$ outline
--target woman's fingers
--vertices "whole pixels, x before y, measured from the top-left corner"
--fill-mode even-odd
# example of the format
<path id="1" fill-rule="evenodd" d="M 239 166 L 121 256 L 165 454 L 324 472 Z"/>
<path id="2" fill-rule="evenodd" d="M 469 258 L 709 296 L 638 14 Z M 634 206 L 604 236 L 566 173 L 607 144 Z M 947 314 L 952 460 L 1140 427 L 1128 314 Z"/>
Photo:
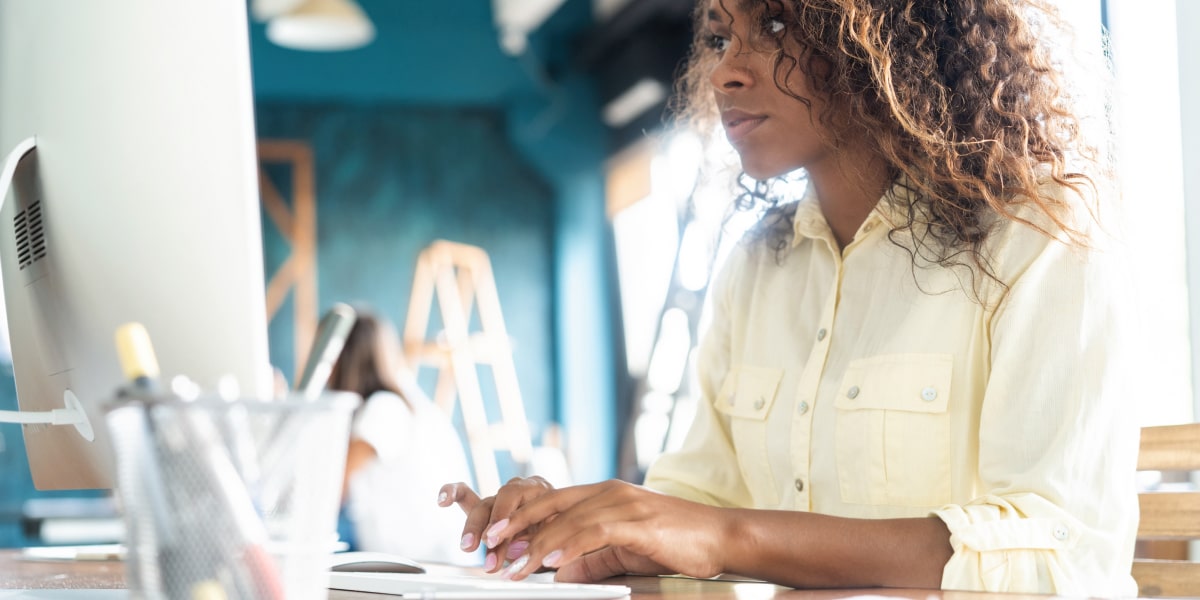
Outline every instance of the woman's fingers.
<path id="1" fill-rule="evenodd" d="M 482 498 L 465 483 L 459 482 L 444 485 L 439 492 L 438 501 L 439 506 L 446 507 L 456 504 L 465 512 L 466 518 L 460 541 L 460 547 L 465 552 L 474 552 L 480 545 L 482 541 L 482 532 L 490 518 L 495 497 Z"/>
<path id="2" fill-rule="evenodd" d="M 529 500 L 502 520 L 494 523 L 485 534 L 489 546 L 503 542 L 507 538 L 517 535 L 531 527 L 546 524 L 554 517 L 585 502 L 594 507 L 605 506 L 624 501 L 628 493 L 624 488 L 635 488 L 627 484 L 615 484 L 611 481 L 598 484 L 575 486 L 549 492 Z"/>
<path id="3" fill-rule="evenodd" d="M 461 482 L 445 484 L 440 489 L 437 502 L 439 506 L 447 507 L 453 504 L 458 504 L 461 509 L 467 514 L 480 502 L 480 497 L 465 483 Z"/>
<path id="4" fill-rule="evenodd" d="M 524 554 L 528 546 L 528 541 L 509 542 L 509 538 L 521 532 L 512 533 L 502 540 L 498 538 L 488 539 L 487 534 L 505 528 L 508 515 L 528 501 L 553 489 L 551 485 L 540 477 L 513 478 L 494 495 L 482 499 L 466 484 L 461 482 L 444 485 L 439 492 L 438 504 L 444 508 L 456 503 L 467 514 L 460 542 L 461 549 L 471 553 L 484 544 L 488 549 L 484 563 L 485 570 L 492 573 L 504 565 L 506 561 Z"/>
<path id="5" fill-rule="evenodd" d="M 468 512 L 464 525 L 460 544 L 463 551 L 473 552 L 483 544 L 484 539 L 483 534 L 491 517 L 495 496 L 485 498 L 477 503 L 472 510 Z"/>
<path id="6" fill-rule="evenodd" d="M 621 506 L 596 510 L 578 511 L 572 510 L 559 520 L 560 526 L 548 526 L 541 530 L 524 557 L 524 563 L 519 557 L 502 575 L 507 578 L 520 579 L 542 567 L 556 568 L 569 564 L 586 555 L 609 548 L 636 546 L 647 533 L 644 524 L 637 519 L 627 519 Z M 590 562 L 587 566 L 601 566 Z"/>
<path id="7" fill-rule="evenodd" d="M 512 513 L 528 502 L 553 490 L 552 486 L 545 480 L 537 475 L 529 478 L 514 478 L 507 483 L 497 492 L 488 531 L 489 535 L 496 528 L 495 525 L 509 518 Z"/>
<path id="8" fill-rule="evenodd" d="M 627 483 L 614 481 L 562 490 L 538 498 L 515 512 L 501 538 L 525 528 L 536 527 L 536 532 L 530 536 L 528 553 L 501 574 L 519 580 L 541 567 L 569 569 L 563 577 L 596 579 L 612 575 L 611 569 L 641 570 L 681 572 L 701 578 L 719 574 L 724 563 L 719 535 L 722 529 L 717 509 L 668 497 Z M 615 550 L 610 554 L 602 553 L 607 549 Z M 599 552 L 596 557 L 584 558 Z"/>
<path id="9" fill-rule="evenodd" d="M 466 483 L 458 482 L 444 485 L 439 492 L 438 499 L 438 506 L 447 507 L 457 504 L 467 516 L 460 543 L 461 549 L 466 552 L 472 552 L 479 546 L 481 526 L 477 522 L 486 519 L 486 515 L 490 513 L 490 506 L 483 500 Z M 473 523 L 472 515 L 476 515 Z"/>
<path id="10" fill-rule="evenodd" d="M 485 522 L 480 524 L 480 540 L 488 549 L 484 565 L 486 572 L 495 572 L 505 565 L 507 561 L 518 558 L 526 553 L 528 546 L 528 540 L 510 541 L 512 537 L 522 533 L 517 531 L 503 539 L 496 537 L 495 532 L 505 529 L 508 522 L 509 515 L 527 502 L 553 489 L 551 485 L 542 478 L 535 476 L 528 478 L 515 478 L 506 483 L 495 495 Z"/>
<path id="11" fill-rule="evenodd" d="M 599 484 L 564 489 L 542 496 L 519 509 L 510 519 L 502 536 L 531 527 L 538 527 L 527 554 L 513 562 L 502 574 L 506 577 L 520 579 L 542 567 L 555 568 L 568 564 L 582 556 L 611 546 L 615 547 L 635 544 L 640 536 L 645 535 L 642 522 L 648 514 L 638 506 L 637 498 L 639 487 L 606 482 Z"/>

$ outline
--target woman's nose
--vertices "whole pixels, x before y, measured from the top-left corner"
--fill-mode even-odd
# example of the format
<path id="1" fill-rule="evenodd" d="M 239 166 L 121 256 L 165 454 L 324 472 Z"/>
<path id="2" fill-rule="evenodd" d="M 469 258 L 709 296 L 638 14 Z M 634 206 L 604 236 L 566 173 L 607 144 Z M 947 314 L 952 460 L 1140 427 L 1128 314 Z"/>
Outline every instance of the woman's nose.
<path id="1" fill-rule="evenodd" d="M 710 73 L 710 80 L 715 89 L 722 91 L 728 91 L 751 86 L 754 81 L 754 75 L 751 68 L 751 53 L 744 50 L 740 43 L 735 39 L 730 41 L 728 46 Z"/>

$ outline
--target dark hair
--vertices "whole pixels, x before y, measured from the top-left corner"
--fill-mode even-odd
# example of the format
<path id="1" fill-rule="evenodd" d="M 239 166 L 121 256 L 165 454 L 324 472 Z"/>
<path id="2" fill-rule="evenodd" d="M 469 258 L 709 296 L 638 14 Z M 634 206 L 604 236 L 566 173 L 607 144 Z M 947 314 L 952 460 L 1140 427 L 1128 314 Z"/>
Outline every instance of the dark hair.
<path id="1" fill-rule="evenodd" d="M 888 166 L 891 183 L 907 186 L 909 200 L 900 206 L 908 222 L 894 224 L 889 238 L 917 259 L 945 266 L 970 263 L 994 280 L 983 246 L 999 217 L 1026 224 L 1044 233 L 1086 247 L 1088 232 L 1072 217 L 1080 207 L 1095 220 L 1100 184 L 1111 178 L 1107 143 L 1089 143 L 1072 106 L 1074 100 L 1062 83 L 1058 56 L 1040 41 L 1066 28 L 1054 8 L 1039 0 L 719 0 L 721 8 L 734 1 L 756 24 L 771 19 L 785 23 L 773 46 L 774 85 L 810 107 L 812 101 L 790 92 L 783 83 L 793 74 L 807 77 L 813 92 L 830 100 L 816 118 L 832 130 L 869 137 Z M 718 56 L 709 48 L 706 0 L 698 0 L 692 54 L 680 80 L 675 107 L 686 120 L 710 132 L 716 115 L 709 75 Z M 793 209 L 771 194 L 771 182 L 744 183 L 736 207 L 764 210 L 760 234 L 774 232 L 790 237 Z M 1041 187 L 1050 182 L 1072 190 L 1082 201 L 1078 205 Z M 803 51 L 793 57 L 782 41 L 789 35 Z M 1018 216 L 1016 206 L 1031 206 L 1032 217 Z M 774 236 L 777 251 L 787 244 Z M 835 121 L 850 127 L 830 127 Z"/>
<path id="2" fill-rule="evenodd" d="M 365 307 L 356 307 L 357 319 L 348 335 L 341 353 L 331 372 L 327 388 L 334 390 L 356 392 L 366 401 L 372 394 L 382 391 L 394 393 L 408 402 L 397 380 L 397 375 L 402 366 L 398 336 L 393 325 L 387 320 Z"/>

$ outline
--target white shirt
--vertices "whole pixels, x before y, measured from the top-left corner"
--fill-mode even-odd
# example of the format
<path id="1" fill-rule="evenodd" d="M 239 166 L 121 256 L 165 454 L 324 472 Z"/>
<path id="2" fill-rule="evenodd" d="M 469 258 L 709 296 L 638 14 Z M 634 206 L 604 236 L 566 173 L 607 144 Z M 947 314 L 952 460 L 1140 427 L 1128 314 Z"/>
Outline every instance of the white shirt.
<path id="1" fill-rule="evenodd" d="M 353 422 L 351 435 L 371 444 L 378 456 L 350 479 L 348 494 L 348 512 L 361 550 L 396 553 L 416 560 L 466 565 L 478 564 L 477 557 L 459 550 L 465 515 L 456 507 L 442 508 L 435 503 L 441 486 L 455 481 L 472 482 L 462 444 L 448 416 L 417 390 L 406 390 L 412 409 L 397 395 L 387 392 L 372 393 Z"/>
<path id="2" fill-rule="evenodd" d="M 1119 251 L 1105 248 L 1104 233 L 1094 232 L 1093 250 L 1075 249 L 1022 225 L 1004 222 L 988 241 L 994 272 L 1008 289 L 982 278 L 973 283 L 968 270 L 913 264 L 910 253 L 889 241 L 889 223 L 904 219 L 886 196 L 841 252 L 812 194 L 797 205 L 792 243 L 780 260 L 765 242 L 747 242 L 733 251 L 712 292 L 712 324 L 700 349 L 698 372 L 703 399 L 681 451 L 663 456 L 648 472 L 645 485 L 670 494 L 720 506 L 799 510 L 856 518 L 939 517 L 949 526 L 954 553 L 943 573 L 942 588 L 1100 596 L 1137 595 L 1130 568 L 1138 514 L 1134 476 L 1138 439 L 1128 354 L 1131 349 L 1123 289 L 1129 285 Z M 977 283 L 983 303 L 969 292 Z"/>

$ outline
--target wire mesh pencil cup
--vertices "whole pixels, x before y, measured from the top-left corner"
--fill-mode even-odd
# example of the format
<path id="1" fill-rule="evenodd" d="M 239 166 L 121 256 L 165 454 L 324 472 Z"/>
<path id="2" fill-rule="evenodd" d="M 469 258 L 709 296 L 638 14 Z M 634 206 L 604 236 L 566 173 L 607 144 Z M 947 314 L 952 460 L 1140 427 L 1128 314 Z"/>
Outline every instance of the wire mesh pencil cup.
<path id="1" fill-rule="evenodd" d="M 152 599 L 257 599 L 322 600 L 328 597 L 327 555 L 333 550 L 351 415 L 362 399 L 351 393 L 325 393 L 311 401 L 295 395 L 282 400 L 225 399 L 215 395 L 188 400 L 174 394 L 122 394 L 105 411 L 117 469 L 117 491 L 127 532 L 127 585 L 136 596 Z"/>

